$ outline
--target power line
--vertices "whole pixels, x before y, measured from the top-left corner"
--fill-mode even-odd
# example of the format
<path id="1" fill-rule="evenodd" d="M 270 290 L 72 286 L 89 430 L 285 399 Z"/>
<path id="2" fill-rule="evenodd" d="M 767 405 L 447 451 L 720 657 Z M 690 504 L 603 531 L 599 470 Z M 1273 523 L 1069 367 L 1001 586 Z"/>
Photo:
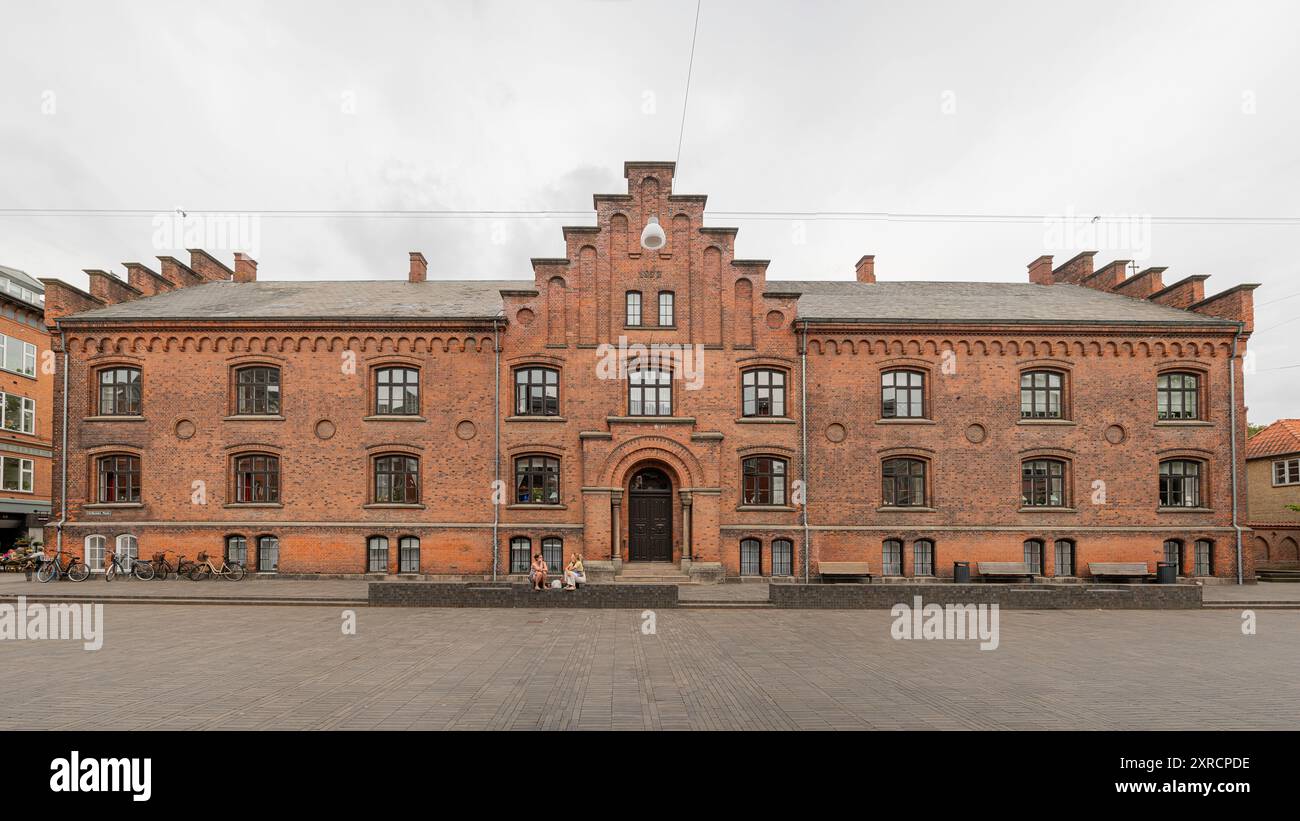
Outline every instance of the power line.
<path id="1" fill-rule="evenodd" d="M 1292 323 L 1300 320 L 1300 316 L 1298 316 L 1262 329 L 1256 329 L 1253 333 L 1260 333 L 1272 330 Z"/>
<path id="2" fill-rule="evenodd" d="M 1260 303 L 1255 307 L 1262 307 L 1293 298 L 1300 295 L 1300 292 L 1297 292 L 1275 299 Z"/>
<path id="3" fill-rule="evenodd" d="M 695 17 L 685 89 L 681 123 L 675 163 L 679 165 L 685 127 L 693 67 L 693 61 L 698 33 L 698 25 L 702 0 L 697 0 L 697 6 Z"/>

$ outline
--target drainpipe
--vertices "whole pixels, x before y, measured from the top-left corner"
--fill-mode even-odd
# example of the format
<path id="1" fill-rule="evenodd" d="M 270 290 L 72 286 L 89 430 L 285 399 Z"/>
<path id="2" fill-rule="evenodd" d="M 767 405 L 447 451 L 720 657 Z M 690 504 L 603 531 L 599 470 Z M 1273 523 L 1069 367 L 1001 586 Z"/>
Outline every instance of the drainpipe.
<path id="1" fill-rule="evenodd" d="M 68 417 L 68 357 L 65 332 L 60 328 L 59 334 L 63 360 L 62 364 L 61 441 L 60 457 L 61 479 L 60 501 L 61 505 L 60 519 L 56 524 L 56 556 L 62 556 L 63 527 L 67 519 L 67 447 L 68 435 L 67 431 Z"/>
<path id="2" fill-rule="evenodd" d="M 1244 329 L 1244 323 L 1239 323 L 1234 337 L 1232 354 L 1229 360 L 1230 382 L 1230 440 L 1232 468 L 1231 473 L 1232 522 L 1235 534 L 1237 584 L 1244 584 L 1242 564 L 1243 559 L 1242 528 L 1239 523 L 1239 506 L 1238 499 L 1239 487 L 1237 447 L 1237 387 L 1236 366 L 1239 350 L 1239 345 Z"/>
<path id="3" fill-rule="evenodd" d="M 802 470 L 804 485 L 804 498 L 802 506 L 802 520 L 804 539 L 803 559 L 805 584 L 809 583 L 810 573 L 810 536 L 808 516 L 808 497 L 809 483 L 808 474 L 807 403 L 807 325 L 805 321 L 802 330 L 801 363 L 801 436 Z"/>
<path id="4" fill-rule="evenodd" d="M 500 369 L 501 351 L 499 339 L 499 321 L 494 321 L 494 371 L 495 379 L 494 402 L 494 480 L 492 494 L 493 520 L 492 532 L 493 536 L 492 581 L 497 581 L 499 573 L 499 531 L 500 505 L 497 498 L 497 494 L 501 487 L 500 460 Z"/>

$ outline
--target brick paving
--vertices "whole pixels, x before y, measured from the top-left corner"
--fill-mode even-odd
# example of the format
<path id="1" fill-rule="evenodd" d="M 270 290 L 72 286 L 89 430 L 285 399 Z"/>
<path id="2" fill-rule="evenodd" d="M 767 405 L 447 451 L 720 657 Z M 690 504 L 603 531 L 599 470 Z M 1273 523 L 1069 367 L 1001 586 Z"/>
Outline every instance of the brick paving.
<path id="1" fill-rule="evenodd" d="M 891 640 L 889 614 L 882 611 L 660 611 L 655 635 L 642 635 L 640 611 L 388 609 L 357 607 L 358 636 L 342 636 L 340 607 L 168 606 L 108 604 L 104 649 L 89 653 L 73 642 L 0 641 L 0 729 L 1020 729 L 1300 729 L 1300 611 L 1259 612 L 1257 636 L 1242 636 L 1239 615 L 1231 611 L 1095 612 L 1002 611 L 1000 649 L 982 652 L 974 642 Z"/>

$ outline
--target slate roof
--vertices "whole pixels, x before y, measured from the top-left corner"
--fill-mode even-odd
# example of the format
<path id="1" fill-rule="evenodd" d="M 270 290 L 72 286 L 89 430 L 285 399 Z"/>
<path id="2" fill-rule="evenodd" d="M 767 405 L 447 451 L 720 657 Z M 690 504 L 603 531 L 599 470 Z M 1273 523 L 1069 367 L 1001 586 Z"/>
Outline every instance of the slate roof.
<path id="1" fill-rule="evenodd" d="M 829 322 L 945 322 L 1162 324 L 1196 326 L 1233 325 L 1230 321 L 1075 285 L 1040 285 L 1025 283 L 896 281 L 868 283 L 854 281 L 768 280 L 765 290 L 770 293 L 799 292 L 798 312 L 801 319 Z M 247 320 L 306 319 L 489 319 L 502 315 L 501 290 L 532 290 L 533 280 L 432 280 L 422 283 L 393 280 L 212 282 L 75 314 L 75 321 L 243 319 Z"/>
<path id="2" fill-rule="evenodd" d="M 44 285 L 29 275 L 22 271 L 8 266 L 0 265 L 0 272 L 15 280 L 31 290 L 40 293 L 44 293 Z"/>
<path id="3" fill-rule="evenodd" d="M 1246 441 L 1246 459 L 1263 458 L 1300 452 L 1300 419 L 1282 419 L 1276 421 Z"/>

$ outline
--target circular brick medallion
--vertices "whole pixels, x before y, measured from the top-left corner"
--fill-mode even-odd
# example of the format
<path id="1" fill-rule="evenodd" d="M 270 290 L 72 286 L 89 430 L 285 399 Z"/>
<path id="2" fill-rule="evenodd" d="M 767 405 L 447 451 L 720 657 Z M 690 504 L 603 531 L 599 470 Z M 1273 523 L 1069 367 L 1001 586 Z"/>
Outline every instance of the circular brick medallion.
<path id="1" fill-rule="evenodd" d="M 336 432 L 336 427 L 334 423 L 326 418 L 318 421 L 315 427 L 315 435 L 320 439 L 327 440 L 333 437 Z"/>
<path id="2" fill-rule="evenodd" d="M 828 440 L 835 443 L 842 442 L 846 437 L 846 430 L 843 425 L 837 423 L 833 423 L 826 428 L 825 434 Z"/>
<path id="3" fill-rule="evenodd" d="M 1111 444 L 1119 444 L 1125 441 L 1127 437 L 1125 429 L 1121 425 L 1115 424 L 1107 427 L 1104 433 L 1105 440 Z"/>
<path id="4" fill-rule="evenodd" d="M 516 313 L 516 318 L 520 325 L 526 326 L 531 324 L 535 318 L 535 313 L 530 309 L 526 308 L 522 308 Z"/>
<path id="5" fill-rule="evenodd" d="M 186 440 L 192 438 L 196 432 L 196 426 L 191 420 L 185 419 L 180 419 L 175 426 L 175 434 L 179 439 Z"/>
<path id="6" fill-rule="evenodd" d="M 780 329 L 784 323 L 784 315 L 781 311 L 773 310 L 766 315 L 766 321 L 769 328 L 774 329 Z"/>
<path id="7" fill-rule="evenodd" d="M 476 433 L 476 427 L 473 422 L 466 420 L 459 422 L 456 428 L 456 435 L 463 440 L 469 440 L 475 437 Z"/>
<path id="8" fill-rule="evenodd" d="M 965 436 L 969 442 L 977 444 L 984 441 L 987 434 L 986 429 L 981 425 L 976 423 L 968 426 L 965 431 Z"/>

